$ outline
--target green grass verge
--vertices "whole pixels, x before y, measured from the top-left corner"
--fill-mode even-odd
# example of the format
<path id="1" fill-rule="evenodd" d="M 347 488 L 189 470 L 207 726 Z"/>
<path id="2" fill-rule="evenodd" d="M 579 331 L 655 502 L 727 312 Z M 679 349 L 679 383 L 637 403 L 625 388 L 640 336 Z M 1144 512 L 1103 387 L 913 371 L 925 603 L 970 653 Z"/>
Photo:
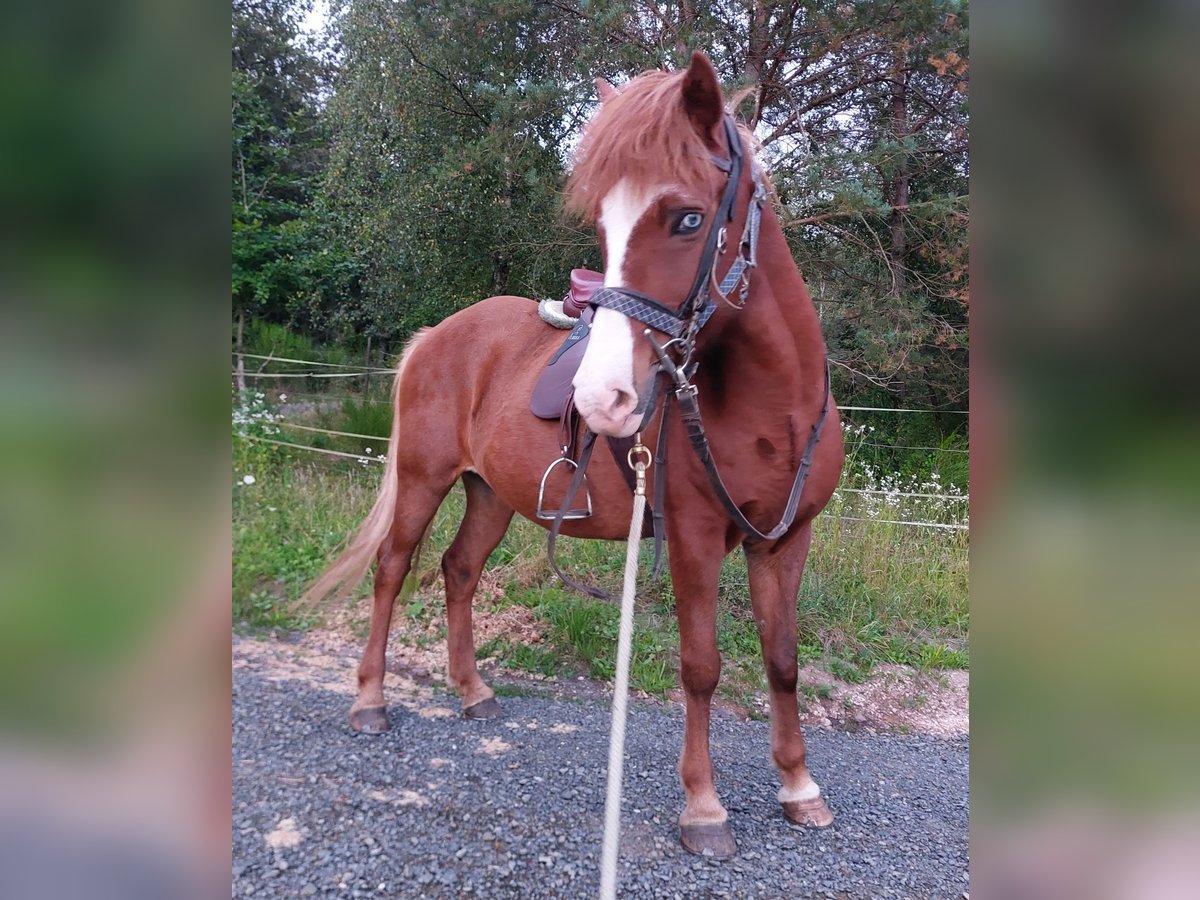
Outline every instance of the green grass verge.
<path id="1" fill-rule="evenodd" d="M 966 532 L 821 518 L 815 523 L 813 545 L 798 602 L 799 661 L 817 663 L 839 678 L 861 682 L 877 663 L 888 662 L 933 669 L 969 667 Z M 382 466 L 313 456 L 234 438 L 233 617 L 240 628 L 302 629 L 312 622 L 289 611 L 289 604 L 325 566 L 372 505 Z M 488 562 L 506 589 L 500 604 L 524 606 L 540 624 L 546 640 L 527 646 L 500 638 L 479 648 L 479 655 L 497 657 L 505 666 L 541 675 L 584 674 L 600 680 L 612 679 L 619 613 L 617 606 L 567 593 L 551 575 L 545 560 L 545 530 L 518 518 Z M 725 561 L 718 589 L 718 643 L 724 659 L 720 695 L 743 705 L 766 689 L 756 627 L 750 608 L 744 557 L 737 553 Z M 638 599 L 631 684 L 636 689 L 660 696 L 677 685 L 678 633 L 669 578 L 651 586 L 644 579 Z M 442 552 L 453 538 L 465 505 L 461 488 L 454 489 L 436 516 L 419 574 L 398 603 L 397 614 L 425 626 L 421 641 L 428 643 L 444 633 L 444 600 L 433 580 Z M 625 548 L 618 543 L 565 539 L 559 543 L 561 565 L 609 591 L 619 591 Z M 386 430 L 386 419 L 358 406 L 358 424 L 367 434 Z M 864 512 L 841 499 L 834 507 L 852 515 Z M 369 605 L 361 603 L 356 613 L 364 632 Z M 649 571 L 650 552 L 644 547 L 642 572 Z"/>

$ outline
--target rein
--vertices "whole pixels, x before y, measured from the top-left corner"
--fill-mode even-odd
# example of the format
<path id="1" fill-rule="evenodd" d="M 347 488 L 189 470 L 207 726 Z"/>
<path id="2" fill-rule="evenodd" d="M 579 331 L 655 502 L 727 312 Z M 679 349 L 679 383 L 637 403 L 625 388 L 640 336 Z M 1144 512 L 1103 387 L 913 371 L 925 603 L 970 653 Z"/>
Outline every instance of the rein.
<path id="1" fill-rule="evenodd" d="M 675 378 L 677 386 L 675 394 L 680 406 L 682 420 L 693 448 L 704 467 L 714 491 L 731 520 L 752 539 L 767 541 L 775 540 L 787 533 L 794 521 L 813 458 L 829 408 L 830 373 L 828 359 L 825 364 L 824 399 L 821 411 L 812 426 L 780 522 L 768 532 L 762 532 L 748 520 L 729 494 L 713 458 L 701 418 L 698 399 L 698 388 L 690 382 L 682 369 L 672 364 L 664 349 L 647 332 L 645 336 L 652 341 L 666 370 Z"/>

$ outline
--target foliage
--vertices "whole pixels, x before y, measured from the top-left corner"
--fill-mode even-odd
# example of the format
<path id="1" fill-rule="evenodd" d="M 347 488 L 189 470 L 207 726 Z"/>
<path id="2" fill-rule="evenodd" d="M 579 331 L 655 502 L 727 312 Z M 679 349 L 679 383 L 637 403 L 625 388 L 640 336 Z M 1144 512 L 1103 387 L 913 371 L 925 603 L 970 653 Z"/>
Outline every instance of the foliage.
<path id="1" fill-rule="evenodd" d="M 333 138 L 325 189 L 330 208 L 339 210 L 348 240 L 361 250 L 368 272 L 361 304 L 343 304 L 338 314 L 371 334 L 404 335 L 485 296 L 509 292 L 543 296 L 559 294 L 570 266 L 598 262 L 592 240 L 571 232 L 558 221 L 558 193 L 571 130 L 563 125 L 564 97 L 581 78 L 571 71 L 572 15 L 547 4 L 533 2 L 461 4 L 446 1 L 400 5 L 366 0 L 349 4 L 336 21 L 344 55 L 329 113 Z"/>
<path id="2" fill-rule="evenodd" d="M 316 193 L 326 166 L 326 137 L 321 114 L 321 94 L 330 74 L 314 48 L 301 41 L 297 20 L 306 7 L 290 0 L 235 0 L 233 7 L 232 50 L 232 295 L 235 314 L 249 314 L 271 321 L 313 325 L 323 301 L 355 293 L 359 266 L 352 251 L 330 238 L 331 224 Z"/>
<path id="3" fill-rule="evenodd" d="M 738 113 L 754 127 L 771 174 L 788 239 L 818 304 L 834 364 L 835 390 L 842 402 L 948 410 L 965 408 L 969 286 L 967 267 L 968 4 L 951 0 L 847 4 L 826 0 L 762 0 L 751 5 L 667 5 L 596 0 L 546 4 L 533 0 L 396 4 L 382 0 L 349 0 L 337 6 L 325 37 L 337 52 L 323 54 L 296 31 L 304 0 L 239 0 L 234 6 L 234 308 L 272 322 L 287 323 L 321 339 L 359 346 L 367 337 L 397 345 L 413 330 L 493 293 L 558 296 L 572 265 L 599 266 L 595 237 L 560 217 L 558 195 L 580 127 L 595 106 L 593 75 L 622 83 L 646 68 L 684 65 L 693 47 L 706 49 L 727 86 L 748 88 Z M 962 429 L 959 420 L 935 413 L 919 446 L 936 445 Z"/>

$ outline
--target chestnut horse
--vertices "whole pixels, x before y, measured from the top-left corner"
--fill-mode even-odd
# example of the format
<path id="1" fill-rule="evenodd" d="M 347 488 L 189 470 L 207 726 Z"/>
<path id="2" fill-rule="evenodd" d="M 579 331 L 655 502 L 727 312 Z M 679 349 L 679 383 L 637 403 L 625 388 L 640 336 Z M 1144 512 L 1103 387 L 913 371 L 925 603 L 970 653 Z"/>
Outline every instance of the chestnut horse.
<path id="1" fill-rule="evenodd" d="M 833 819 L 808 769 L 797 704 L 797 597 L 815 517 L 833 493 L 844 461 L 840 427 L 829 390 L 824 344 L 815 310 L 765 192 L 748 133 L 732 127 L 712 64 L 697 52 L 686 71 L 645 73 L 618 91 L 600 80 L 601 108 L 585 130 L 567 189 L 567 204 L 593 221 L 604 249 L 606 301 L 596 309 L 589 344 L 574 380 L 574 403 L 589 429 L 602 436 L 629 436 L 640 428 L 652 448 L 662 427 L 671 459 L 664 482 L 665 524 L 680 633 L 681 682 L 686 698 L 686 723 L 679 771 L 687 801 L 679 818 L 681 842 L 691 851 L 727 857 L 737 851 L 725 810 L 715 790 L 709 740 L 711 699 L 722 669 L 715 632 L 718 580 L 723 557 L 742 545 L 771 698 L 771 751 L 782 782 L 778 797 L 788 820 L 801 825 L 827 826 Z M 388 729 L 384 692 L 385 652 L 393 605 L 428 525 L 450 488 L 461 479 L 468 499 L 464 519 L 442 562 L 446 595 L 449 677 L 468 717 L 499 716 L 499 704 L 477 670 L 472 631 L 472 598 L 486 560 L 505 533 L 515 511 L 535 522 L 540 475 L 559 452 L 559 425 L 532 417 L 527 406 L 535 382 L 563 336 L 540 321 L 535 302 L 501 295 L 475 304 L 411 339 L 396 373 L 394 424 L 383 483 L 374 507 L 342 556 L 305 595 L 310 599 L 356 585 L 376 557 L 373 612 L 349 723 L 362 732 Z M 597 454 L 588 473 L 594 515 L 562 523 L 562 534 L 622 541 L 631 515 L 631 491 L 610 454 Z M 689 357 L 680 364 L 701 405 L 711 453 L 732 503 L 725 506 L 679 414 L 654 422 L 654 381 L 671 371 L 667 359 L 682 346 Z M 649 306 L 673 316 L 692 343 L 673 342 L 670 320 L 647 330 Z M 730 516 L 740 515 L 766 530 L 790 510 L 795 521 L 754 538 Z M 740 257 L 745 273 L 740 292 L 716 287 Z M 738 249 L 724 234 L 751 238 Z M 756 229 L 746 227 L 757 197 Z"/>

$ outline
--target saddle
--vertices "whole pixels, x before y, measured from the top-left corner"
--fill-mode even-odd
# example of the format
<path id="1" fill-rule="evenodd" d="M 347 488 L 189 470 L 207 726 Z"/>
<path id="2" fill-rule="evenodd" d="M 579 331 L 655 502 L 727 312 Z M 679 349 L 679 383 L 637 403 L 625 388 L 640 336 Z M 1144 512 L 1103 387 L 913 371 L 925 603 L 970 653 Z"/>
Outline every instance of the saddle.
<path id="1" fill-rule="evenodd" d="M 570 274 L 570 289 L 568 293 L 563 299 L 563 313 L 572 318 L 578 318 L 583 310 L 587 308 L 592 294 L 599 288 L 603 286 L 604 277 L 602 273 L 580 268 L 572 270 Z"/>
<path id="2" fill-rule="evenodd" d="M 574 269 L 570 274 L 570 290 L 561 302 L 561 315 L 575 321 L 568 336 L 552 357 L 535 385 L 530 402 L 530 409 L 539 419 L 560 420 L 571 401 L 571 383 L 586 349 L 593 311 L 588 302 L 590 297 L 603 283 L 603 274 L 585 269 Z"/>

